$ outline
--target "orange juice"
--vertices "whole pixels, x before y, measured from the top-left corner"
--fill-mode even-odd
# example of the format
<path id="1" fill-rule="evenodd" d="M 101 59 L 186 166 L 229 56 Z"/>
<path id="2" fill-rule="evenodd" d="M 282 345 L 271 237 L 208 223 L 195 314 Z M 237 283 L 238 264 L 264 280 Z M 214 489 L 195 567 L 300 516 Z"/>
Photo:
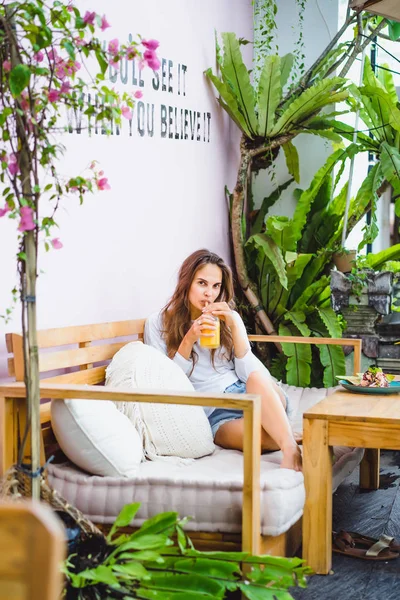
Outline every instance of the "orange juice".
<path id="1" fill-rule="evenodd" d="M 219 318 L 215 317 L 214 316 L 216 329 L 214 330 L 210 330 L 204 329 L 202 333 L 211 333 L 214 335 L 211 337 L 200 337 L 200 345 L 205 348 L 212 349 L 218 348 L 220 345 L 220 322 Z"/>

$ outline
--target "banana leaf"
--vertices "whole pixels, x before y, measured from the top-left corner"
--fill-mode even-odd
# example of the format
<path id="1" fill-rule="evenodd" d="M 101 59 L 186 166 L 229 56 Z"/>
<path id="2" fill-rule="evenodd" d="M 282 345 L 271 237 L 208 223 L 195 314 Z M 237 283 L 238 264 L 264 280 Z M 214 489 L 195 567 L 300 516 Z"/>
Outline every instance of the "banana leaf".
<path id="1" fill-rule="evenodd" d="M 270 196 L 264 198 L 262 202 L 253 226 L 251 228 L 251 235 L 258 233 L 260 233 L 263 227 L 265 218 L 267 214 L 270 207 L 274 205 L 281 195 L 282 192 L 294 181 L 292 177 L 284 183 L 279 185 L 275 191 L 270 194 Z"/>
<path id="2" fill-rule="evenodd" d="M 223 64 L 221 68 L 221 74 L 225 82 L 230 86 L 245 120 L 248 128 L 253 136 L 257 133 L 257 119 L 255 111 L 255 103 L 254 90 L 251 84 L 249 72 L 243 61 L 239 43 L 234 33 L 222 33 L 223 43 L 224 47 Z"/>
<path id="3" fill-rule="evenodd" d="M 397 194 L 400 194 L 400 153 L 398 149 L 385 142 L 381 144 L 381 161 L 382 171 L 386 180 L 391 184 Z M 397 210 L 395 214 L 399 214 Z"/>
<path id="4" fill-rule="evenodd" d="M 293 143 L 290 139 L 289 141 L 283 144 L 282 147 L 285 155 L 287 167 L 289 172 L 293 177 L 298 184 L 300 180 L 299 167 L 299 158 L 297 149 Z M 308 133 L 314 133 L 313 131 L 308 131 Z M 319 135 L 319 132 L 314 132 L 317 134 Z"/>
<path id="5" fill-rule="evenodd" d="M 305 91 L 291 103 L 278 120 L 270 134 L 273 137 L 281 133 L 290 131 L 296 124 L 315 112 L 321 103 L 329 105 L 333 90 L 344 86 L 345 80 L 341 78 L 333 78 L 319 82 Z"/>
<path id="6" fill-rule="evenodd" d="M 256 234 L 250 237 L 246 243 L 246 246 L 253 245 L 257 248 L 263 251 L 267 259 L 269 259 L 273 266 L 279 278 L 281 285 L 286 289 L 288 284 L 287 279 L 285 264 L 281 250 L 274 240 L 266 234 L 260 233 L 261 234 Z"/>
<path id="7" fill-rule="evenodd" d="M 213 74 L 211 67 L 205 71 L 205 75 L 210 79 L 219 93 L 221 98 L 220 103 L 234 121 L 247 136 L 251 139 L 252 134 L 242 113 L 239 109 L 237 100 L 228 85 L 226 84 Z"/>
<path id="8" fill-rule="evenodd" d="M 275 113 L 282 97 L 280 58 L 277 54 L 266 57 L 264 65 L 260 77 L 257 102 L 258 112 L 258 135 L 265 137 L 270 133 L 275 121 Z"/>
<path id="9" fill-rule="evenodd" d="M 287 375 L 286 378 L 288 384 L 300 387 L 306 387 L 310 385 L 311 371 L 311 349 L 309 344 L 302 344 L 286 343 L 282 343 L 282 349 L 286 357 L 288 358 L 286 366 Z M 279 329 L 279 335 L 286 336 L 297 335 L 293 328 L 283 324 L 280 324 Z"/>

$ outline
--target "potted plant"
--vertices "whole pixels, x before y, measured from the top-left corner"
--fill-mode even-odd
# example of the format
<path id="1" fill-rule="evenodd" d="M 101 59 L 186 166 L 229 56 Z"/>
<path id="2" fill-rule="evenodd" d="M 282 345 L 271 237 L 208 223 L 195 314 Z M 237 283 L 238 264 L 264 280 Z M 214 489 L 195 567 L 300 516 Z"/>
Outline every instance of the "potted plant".
<path id="1" fill-rule="evenodd" d="M 338 271 L 342 273 L 347 273 L 351 272 L 355 264 L 357 251 L 355 249 L 349 250 L 345 248 L 341 248 L 341 249 L 335 252 L 332 256 L 332 260 Z"/>

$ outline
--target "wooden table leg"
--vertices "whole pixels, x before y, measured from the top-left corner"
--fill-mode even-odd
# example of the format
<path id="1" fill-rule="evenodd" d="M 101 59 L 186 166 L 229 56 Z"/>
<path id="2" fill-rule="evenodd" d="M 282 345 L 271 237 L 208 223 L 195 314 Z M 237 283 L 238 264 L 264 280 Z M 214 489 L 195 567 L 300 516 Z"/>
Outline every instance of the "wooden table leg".
<path id="1" fill-rule="evenodd" d="M 360 467 L 360 476 L 359 485 L 361 489 L 375 490 L 379 489 L 380 479 L 380 449 L 366 449 Z"/>
<path id="2" fill-rule="evenodd" d="M 305 483 L 306 498 L 303 521 L 303 557 L 308 565 L 318 574 L 328 574 L 331 568 L 332 555 L 332 450 L 328 444 L 328 430 L 329 424 L 327 420 L 305 418 L 303 436 L 303 468 Z"/>

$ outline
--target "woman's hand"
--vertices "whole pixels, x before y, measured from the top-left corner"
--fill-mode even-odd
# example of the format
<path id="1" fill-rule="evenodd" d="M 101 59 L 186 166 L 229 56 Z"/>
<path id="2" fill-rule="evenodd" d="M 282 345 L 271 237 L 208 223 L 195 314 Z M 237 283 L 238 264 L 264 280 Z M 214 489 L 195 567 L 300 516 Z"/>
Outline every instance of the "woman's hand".
<path id="1" fill-rule="evenodd" d="M 200 336 L 205 337 L 210 337 L 214 336 L 214 331 L 216 330 L 215 319 L 211 315 L 203 314 L 195 320 L 187 333 L 185 337 L 187 337 L 193 345 L 199 339 Z M 203 332 L 207 329 L 207 333 Z"/>
<path id="2" fill-rule="evenodd" d="M 202 311 L 204 315 L 210 314 L 219 318 L 225 322 L 227 326 L 231 328 L 234 327 L 235 323 L 233 312 L 232 310 L 226 302 L 217 302 L 208 305 Z"/>

